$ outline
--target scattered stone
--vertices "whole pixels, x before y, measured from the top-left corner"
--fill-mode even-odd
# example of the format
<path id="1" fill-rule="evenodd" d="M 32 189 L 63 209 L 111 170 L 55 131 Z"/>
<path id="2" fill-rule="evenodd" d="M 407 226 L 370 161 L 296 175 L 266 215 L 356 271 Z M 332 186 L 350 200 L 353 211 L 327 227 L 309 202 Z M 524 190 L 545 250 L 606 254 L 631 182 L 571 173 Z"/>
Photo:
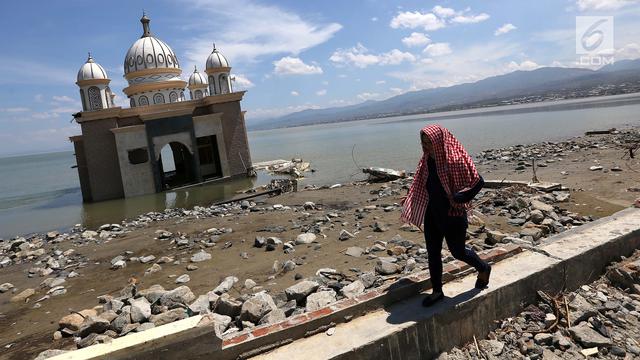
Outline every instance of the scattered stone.
<path id="1" fill-rule="evenodd" d="M 346 230 L 342 229 L 340 233 L 338 239 L 341 241 L 345 241 L 347 240 L 355 237 L 354 235 Z"/>
<path id="2" fill-rule="evenodd" d="M 190 281 L 190 277 L 188 274 L 184 274 L 176 278 L 175 283 L 177 284 L 181 284 L 186 283 Z"/>
<path id="3" fill-rule="evenodd" d="M 355 280 L 350 284 L 346 286 L 341 289 L 342 294 L 347 298 L 353 298 L 363 293 L 365 289 L 365 287 L 364 283 L 360 280 Z"/>
<path id="4" fill-rule="evenodd" d="M 16 303 L 17 302 L 23 302 L 27 301 L 29 297 L 33 296 L 35 294 L 35 290 L 30 288 L 27 288 L 18 294 L 14 296 L 10 299 L 10 302 Z"/>
<path id="5" fill-rule="evenodd" d="M 146 298 L 142 297 L 137 299 L 129 301 L 130 305 L 130 314 L 132 323 L 142 323 L 148 320 L 152 314 L 150 304 Z"/>
<path id="6" fill-rule="evenodd" d="M 158 263 L 152 265 L 152 266 L 145 270 L 145 276 L 153 274 L 158 272 L 162 270 L 162 268 Z"/>
<path id="7" fill-rule="evenodd" d="M 349 256 L 355 257 L 359 257 L 364 253 L 364 249 L 363 249 L 359 247 L 350 247 L 346 250 L 345 254 Z"/>
<path id="8" fill-rule="evenodd" d="M 596 331 L 591 328 L 586 322 L 582 322 L 576 326 L 571 327 L 568 329 L 573 339 L 580 343 L 583 347 L 607 347 L 612 345 L 611 340 L 603 336 Z"/>
<path id="9" fill-rule="evenodd" d="M 237 277 L 233 276 L 227 276 L 213 291 L 213 292 L 219 295 L 220 295 L 227 292 L 239 281 Z"/>
<path id="10" fill-rule="evenodd" d="M 102 333 L 107 330 L 110 325 L 110 323 L 106 320 L 96 316 L 88 316 L 84 318 L 84 320 L 76 334 L 81 337 L 85 337 L 93 333 Z"/>
<path id="11" fill-rule="evenodd" d="M 273 310 L 277 308 L 272 298 L 265 292 L 259 292 L 244 302 L 241 308 L 240 317 L 241 320 L 251 321 L 253 324 L 257 323 L 268 313 Z"/>
<path id="12" fill-rule="evenodd" d="M 10 283 L 4 283 L 0 285 L 0 293 L 4 293 L 14 288 L 14 285 Z"/>
<path id="13" fill-rule="evenodd" d="M 203 251 L 200 251 L 192 255 L 190 261 L 195 263 L 209 260 L 212 258 L 211 254 L 208 253 Z"/>
<path id="14" fill-rule="evenodd" d="M 156 326 L 160 326 L 179 320 L 189 317 L 186 312 L 183 308 L 177 308 L 155 315 L 150 316 L 150 321 Z"/>
<path id="15" fill-rule="evenodd" d="M 386 261 L 382 260 L 378 260 L 375 267 L 376 272 L 382 275 L 389 275 L 397 273 L 399 270 L 398 266 L 396 264 Z"/>
<path id="16" fill-rule="evenodd" d="M 307 297 L 306 302 L 306 311 L 311 312 L 322 308 L 336 301 L 336 295 L 335 291 L 331 290 L 321 291 L 312 294 Z"/>
<path id="17" fill-rule="evenodd" d="M 317 240 L 315 239 L 317 238 L 315 234 L 311 233 L 302 233 L 304 234 L 299 234 L 296 238 L 295 242 L 297 245 L 308 244 L 312 243 Z"/>
<path id="18" fill-rule="evenodd" d="M 296 300 L 299 304 L 303 302 L 305 298 L 315 291 L 319 288 L 319 283 L 312 281 L 306 280 L 298 283 L 286 289 L 285 288 L 285 293 L 288 300 Z"/>

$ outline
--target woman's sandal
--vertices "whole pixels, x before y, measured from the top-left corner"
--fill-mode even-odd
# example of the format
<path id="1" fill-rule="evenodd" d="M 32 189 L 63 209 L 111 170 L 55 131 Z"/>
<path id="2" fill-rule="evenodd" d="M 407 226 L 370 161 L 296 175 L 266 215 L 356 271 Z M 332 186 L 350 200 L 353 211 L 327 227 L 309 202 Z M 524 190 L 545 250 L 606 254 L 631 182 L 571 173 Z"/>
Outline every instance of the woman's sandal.
<path id="1" fill-rule="evenodd" d="M 475 288 L 479 289 L 483 289 L 487 287 L 489 283 L 489 280 L 491 272 L 491 267 L 489 264 L 488 270 L 487 270 L 483 272 L 479 272 L 476 283 L 475 284 Z"/>
<path id="2" fill-rule="evenodd" d="M 423 299 L 422 306 L 427 307 L 429 307 L 433 305 L 444 298 L 444 294 L 441 292 L 434 292 L 428 295 Z"/>

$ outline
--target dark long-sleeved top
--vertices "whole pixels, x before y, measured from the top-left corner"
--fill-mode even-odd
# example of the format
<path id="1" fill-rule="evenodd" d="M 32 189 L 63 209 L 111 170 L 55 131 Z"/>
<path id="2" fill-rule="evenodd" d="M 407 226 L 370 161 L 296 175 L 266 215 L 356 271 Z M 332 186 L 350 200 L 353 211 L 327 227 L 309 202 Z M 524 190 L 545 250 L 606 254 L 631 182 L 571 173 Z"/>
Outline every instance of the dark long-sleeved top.
<path id="1" fill-rule="evenodd" d="M 450 201 L 437 173 L 436 161 L 429 155 L 427 162 L 429 175 L 428 176 L 426 184 L 427 191 L 429 195 L 429 201 L 427 207 L 427 212 L 432 214 L 443 215 L 447 215 L 450 207 Z M 474 187 L 470 189 L 456 193 L 452 195 L 453 199 L 456 203 L 464 203 L 473 199 L 482 188 L 484 184 L 484 180 L 481 176 L 480 179 Z"/>

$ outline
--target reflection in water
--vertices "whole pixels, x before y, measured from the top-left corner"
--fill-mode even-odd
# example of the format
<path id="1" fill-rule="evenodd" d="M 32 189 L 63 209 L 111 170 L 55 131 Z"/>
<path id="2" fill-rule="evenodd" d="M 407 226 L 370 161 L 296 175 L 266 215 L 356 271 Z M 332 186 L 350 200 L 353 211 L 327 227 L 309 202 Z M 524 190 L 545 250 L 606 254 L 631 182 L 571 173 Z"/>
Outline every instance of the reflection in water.
<path id="1" fill-rule="evenodd" d="M 90 228 L 96 227 L 106 223 L 117 223 L 125 219 L 134 218 L 141 214 L 153 211 L 163 211 L 167 208 L 191 208 L 195 206 L 207 206 L 237 196 L 239 191 L 243 191 L 256 185 L 268 182 L 268 176 L 263 175 L 253 179 L 247 178 L 199 185 L 182 189 L 124 199 L 120 199 L 100 202 L 83 204 L 81 218 L 84 225 Z"/>

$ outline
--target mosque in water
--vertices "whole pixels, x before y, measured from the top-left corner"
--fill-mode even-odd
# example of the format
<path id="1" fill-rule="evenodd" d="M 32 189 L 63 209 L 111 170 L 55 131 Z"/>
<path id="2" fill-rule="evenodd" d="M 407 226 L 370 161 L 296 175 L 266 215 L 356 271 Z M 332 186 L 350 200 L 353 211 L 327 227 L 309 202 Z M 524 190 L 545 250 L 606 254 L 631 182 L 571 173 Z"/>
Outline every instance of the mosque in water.
<path id="1" fill-rule="evenodd" d="M 124 76 L 129 85 L 122 90 L 129 100 L 130 108 L 114 106 L 114 94 L 109 86 L 110 80 L 105 70 L 90 55 L 78 72 L 77 79 L 83 110 L 73 116 L 81 128 L 82 134 L 70 138 L 74 145 L 78 172 L 84 201 L 91 202 L 160 192 L 169 189 L 216 179 L 248 176 L 253 171 L 243 111 L 240 103 L 245 92 L 233 90 L 229 61 L 214 47 L 207 59 L 204 74 L 195 69 L 186 82 L 181 77 L 182 71 L 178 57 L 166 43 L 153 35 L 150 29 L 150 19 L 144 14 L 141 19 L 143 34 L 127 51 L 124 60 Z"/>

